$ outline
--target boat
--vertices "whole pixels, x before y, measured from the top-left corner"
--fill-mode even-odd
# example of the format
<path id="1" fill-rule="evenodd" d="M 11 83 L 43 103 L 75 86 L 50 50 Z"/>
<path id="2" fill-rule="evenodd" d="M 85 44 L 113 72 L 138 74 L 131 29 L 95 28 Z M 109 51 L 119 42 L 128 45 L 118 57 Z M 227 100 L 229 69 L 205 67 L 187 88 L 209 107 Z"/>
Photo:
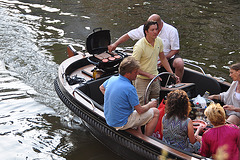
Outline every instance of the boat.
<path id="1" fill-rule="evenodd" d="M 66 106 L 80 118 L 93 136 L 112 151 L 125 159 L 160 159 L 164 158 L 173 159 L 208 159 L 197 154 L 187 152 L 169 145 L 154 137 L 148 137 L 142 134 L 139 134 L 135 129 L 122 130 L 116 131 L 114 128 L 107 125 L 104 115 L 103 105 L 104 101 L 104 97 L 98 87 L 107 79 L 113 75 L 117 75 L 118 73 L 117 69 L 122 59 L 132 54 L 122 51 L 116 51 L 113 53 L 107 53 L 107 45 L 110 44 L 110 32 L 107 30 L 103 30 L 100 28 L 88 36 L 86 43 L 87 52 L 76 51 L 76 49 L 71 45 L 67 46 L 67 50 L 69 57 L 61 63 L 58 70 L 58 75 L 54 83 L 55 89 L 59 97 Z M 198 94 L 203 95 L 207 91 L 212 94 L 216 94 L 225 91 L 229 88 L 230 84 L 205 74 L 201 68 L 195 65 L 184 68 L 184 75 L 181 84 L 169 84 L 169 78 L 171 74 L 167 73 L 161 73 L 157 76 L 166 76 L 161 85 L 161 90 L 159 96 L 160 99 L 164 98 L 169 91 L 176 89 L 184 89 L 188 94 L 189 98 L 195 98 Z M 202 71 L 191 69 L 191 67 L 196 67 Z"/>

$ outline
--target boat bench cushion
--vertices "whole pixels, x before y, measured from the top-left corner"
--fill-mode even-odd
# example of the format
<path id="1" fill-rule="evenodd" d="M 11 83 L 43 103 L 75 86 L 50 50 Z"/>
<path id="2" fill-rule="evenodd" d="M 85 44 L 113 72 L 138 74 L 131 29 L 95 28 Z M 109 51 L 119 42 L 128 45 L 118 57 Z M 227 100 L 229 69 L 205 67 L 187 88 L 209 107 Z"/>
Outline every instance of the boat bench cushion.
<path id="1" fill-rule="evenodd" d="M 99 87 L 105 80 L 109 78 L 110 77 L 106 77 L 102 78 L 95 80 L 90 81 L 84 84 L 85 85 L 79 88 L 79 89 L 92 99 L 94 101 L 100 105 L 101 106 L 103 106 L 104 100 L 104 96 L 100 90 Z M 102 109 L 104 108 L 102 107 L 101 107 Z"/>

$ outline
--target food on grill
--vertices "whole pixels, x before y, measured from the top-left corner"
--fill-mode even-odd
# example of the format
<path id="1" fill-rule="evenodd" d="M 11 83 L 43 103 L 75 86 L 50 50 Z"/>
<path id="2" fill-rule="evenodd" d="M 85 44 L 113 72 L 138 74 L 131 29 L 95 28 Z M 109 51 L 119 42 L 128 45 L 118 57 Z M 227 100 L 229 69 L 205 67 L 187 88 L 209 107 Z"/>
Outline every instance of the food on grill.
<path id="1" fill-rule="evenodd" d="M 108 59 L 102 59 L 102 62 L 107 63 L 108 61 Z"/>
<path id="2" fill-rule="evenodd" d="M 115 55 L 114 58 L 116 59 L 120 59 L 122 57 L 119 55 Z"/>
<path id="3" fill-rule="evenodd" d="M 116 59 L 114 57 L 110 57 L 108 58 L 110 61 L 114 61 Z"/>

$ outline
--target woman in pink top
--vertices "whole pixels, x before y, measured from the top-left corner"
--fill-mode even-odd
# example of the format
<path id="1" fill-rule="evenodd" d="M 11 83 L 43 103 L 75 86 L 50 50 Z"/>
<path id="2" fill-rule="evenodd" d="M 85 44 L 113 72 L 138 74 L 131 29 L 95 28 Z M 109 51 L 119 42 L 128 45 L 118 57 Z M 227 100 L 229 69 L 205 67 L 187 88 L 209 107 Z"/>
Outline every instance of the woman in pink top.
<path id="1" fill-rule="evenodd" d="M 203 134 L 202 139 L 202 145 L 200 151 L 201 156 L 216 158 L 226 156 L 225 158 L 229 160 L 239 160 L 240 133 L 240 129 L 235 125 L 231 124 L 225 124 L 225 118 L 226 118 L 224 109 L 222 108 L 220 104 L 216 104 L 212 103 L 206 109 L 204 113 L 207 117 L 214 127 L 208 130 Z"/>

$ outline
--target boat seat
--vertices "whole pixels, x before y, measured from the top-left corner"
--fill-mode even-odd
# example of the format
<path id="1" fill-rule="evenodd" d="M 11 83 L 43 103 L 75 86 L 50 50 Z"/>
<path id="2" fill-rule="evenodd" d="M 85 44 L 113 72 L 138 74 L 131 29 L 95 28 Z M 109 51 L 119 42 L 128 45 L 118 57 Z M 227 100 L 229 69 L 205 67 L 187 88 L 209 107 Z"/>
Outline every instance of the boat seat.
<path id="1" fill-rule="evenodd" d="M 95 101 L 101 105 L 102 103 L 103 105 L 104 100 L 104 96 L 100 90 L 99 88 L 101 84 L 106 80 L 104 79 L 98 79 L 100 80 L 95 80 L 90 82 L 89 84 L 88 82 L 88 87 L 90 91 L 90 93 L 89 97 L 90 97 Z"/>
<path id="2" fill-rule="evenodd" d="M 184 75 L 182 81 L 182 83 L 195 83 L 196 94 L 197 94 L 203 95 L 207 90 L 211 95 L 214 94 L 219 94 L 221 91 L 221 87 L 216 79 L 213 78 L 209 76 L 204 76 L 200 73 L 196 72 L 193 70 L 186 70 L 185 68 Z M 192 73 L 195 72 L 194 74 Z M 194 95 L 196 96 L 198 95 Z"/>
<path id="3" fill-rule="evenodd" d="M 196 87 L 195 83 L 177 83 L 179 84 L 172 85 L 165 87 L 161 86 L 160 93 L 160 100 L 161 100 L 166 97 L 168 93 L 174 90 L 180 89 L 185 91 L 187 94 L 189 98 L 194 98 L 196 95 Z"/>
<path id="4" fill-rule="evenodd" d="M 95 80 L 89 81 L 86 83 L 84 83 L 84 85 L 78 88 L 88 96 L 91 97 L 92 100 L 100 106 L 101 106 L 102 111 L 103 110 L 103 106 L 102 108 L 104 101 L 104 96 L 100 90 L 99 87 L 105 80 L 109 78 L 110 77 L 105 77 Z"/>

